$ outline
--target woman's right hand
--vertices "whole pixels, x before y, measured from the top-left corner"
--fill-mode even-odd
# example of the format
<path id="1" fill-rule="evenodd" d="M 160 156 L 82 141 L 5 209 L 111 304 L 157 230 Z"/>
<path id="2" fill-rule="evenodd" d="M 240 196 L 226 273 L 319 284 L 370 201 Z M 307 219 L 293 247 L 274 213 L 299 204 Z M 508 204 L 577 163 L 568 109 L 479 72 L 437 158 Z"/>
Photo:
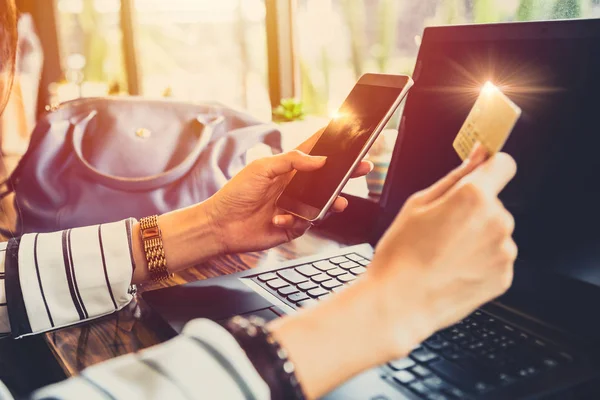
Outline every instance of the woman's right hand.
<path id="1" fill-rule="evenodd" d="M 372 280 L 379 293 L 380 309 L 391 334 L 393 357 L 406 356 L 406 348 L 419 343 L 431 334 L 464 318 L 476 308 L 504 293 L 512 285 L 513 265 L 517 255 L 517 247 L 512 238 L 514 219 L 498 199 L 499 193 L 516 174 L 516 164 L 508 154 L 500 153 L 487 160 L 484 148 L 478 144 L 467 161 L 431 187 L 413 195 L 407 202 L 378 245 L 366 278 Z"/>
<path id="2" fill-rule="evenodd" d="M 487 154 L 481 146 L 477 146 L 468 160 L 434 185 L 410 198 L 377 246 L 373 260 L 365 275 L 354 284 L 329 299 L 301 312 L 272 322 L 269 327 L 296 365 L 296 372 L 309 398 L 317 398 L 360 372 L 393 359 L 404 357 L 415 347 L 433 333 L 462 319 L 478 307 L 506 291 L 511 284 L 517 249 L 511 237 L 515 221 L 498 199 L 498 194 L 516 173 L 516 164 L 509 155 L 501 153 L 486 160 Z"/>

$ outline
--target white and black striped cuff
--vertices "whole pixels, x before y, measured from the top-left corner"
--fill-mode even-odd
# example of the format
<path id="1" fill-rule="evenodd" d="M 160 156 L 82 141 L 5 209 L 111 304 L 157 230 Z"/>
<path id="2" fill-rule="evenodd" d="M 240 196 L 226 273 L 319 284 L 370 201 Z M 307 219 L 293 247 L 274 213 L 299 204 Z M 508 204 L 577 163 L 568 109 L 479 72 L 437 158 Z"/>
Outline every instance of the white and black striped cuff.
<path id="1" fill-rule="evenodd" d="M 263 380 L 234 338 L 223 328 L 214 322 L 207 320 L 195 320 L 187 324 L 183 334 L 163 344 L 144 350 L 139 353 L 126 355 L 86 369 L 77 377 L 40 390 L 33 395 L 34 400 L 67 399 L 78 399 L 82 398 L 107 400 L 124 399 L 132 400 L 143 399 L 198 400 L 203 399 L 254 400 L 271 399 L 269 387 Z"/>
<path id="2" fill-rule="evenodd" d="M 11 333 L 10 323 L 9 321 L 7 304 L 5 288 L 5 256 L 6 252 L 7 242 L 2 242 L 0 245 L 0 337 L 7 335 Z"/>
<path id="3" fill-rule="evenodd" d="M 134 267 L 131 238 L 132 219 L 119 222 L 73 229 L 60 232 L 40 234 L 28 234 L 8 242 L 5 259 L 5 291 L 12 336 L 16 338 L 64 327 L 111 313 L 122 308 L 130 302 L 133 297 L 129 293 Z"/>

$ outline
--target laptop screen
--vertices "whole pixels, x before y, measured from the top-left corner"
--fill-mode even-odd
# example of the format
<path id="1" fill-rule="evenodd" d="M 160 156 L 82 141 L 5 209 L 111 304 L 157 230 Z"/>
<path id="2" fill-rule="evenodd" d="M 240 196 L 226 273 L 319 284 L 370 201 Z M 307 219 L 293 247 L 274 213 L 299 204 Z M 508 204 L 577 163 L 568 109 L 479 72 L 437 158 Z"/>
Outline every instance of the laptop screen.
<path id="1" fill-rule="evenodd" d="M 459 164 L 460 160 L 452 147 L 453 141 L 485 82 L 492 81 L 524 111 L 504 149 L 516 159 L 519 172 L 499 197 L 516 219 L 515 240 L 520 249 L 519 262 L 537 270 L 565 275 L 600 287 L 600 105 L 600 21 L 586 21 L 433 28 L 426 30 L 415 70 L 415 84 L 407 99 L 398 141 L 382 200 L 384 211 L 377 233 L 378 238 L 410 195 L 430 185 Z"/>

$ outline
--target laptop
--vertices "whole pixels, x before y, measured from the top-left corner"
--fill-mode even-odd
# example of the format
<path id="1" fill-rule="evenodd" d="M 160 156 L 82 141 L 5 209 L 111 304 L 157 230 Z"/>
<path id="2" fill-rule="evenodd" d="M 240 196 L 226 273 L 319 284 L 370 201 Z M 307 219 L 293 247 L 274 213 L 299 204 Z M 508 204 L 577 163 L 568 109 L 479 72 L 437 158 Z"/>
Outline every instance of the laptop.
<path id="1" fill-rule="evenodd" d="M 515 240 L 520 247 L 513 286 L 506 295 L 486 305 L 457 324 L 432 335 L 407 357 L 366 372 L 325 396 L 329 399 L 485 399 L 600 398 L 585 391 L 599 388 L 600 360 L 600 111 L 595 98 L 600 94 L 600 20 L 564 21 L 426 28 L 414 73 L 415 84 L 407 99 L 393 156 L 381 200 L 381 208 L 371 242 L 280 264 L 147 293 L 141 295 L 176 334 L 188 320 L 200 317 L 221 321 L 238 314 L 255 314 L 272 319 L 319 301 L 356 279 L 369 268 L 374 246 L 409 196 L 433 183 L 461 162 L 451 145 L 485 81 L 493 81 L 524 111 L 504 149 L 518 161 L 518 174 L 499 197 L 516 218 Z"/>

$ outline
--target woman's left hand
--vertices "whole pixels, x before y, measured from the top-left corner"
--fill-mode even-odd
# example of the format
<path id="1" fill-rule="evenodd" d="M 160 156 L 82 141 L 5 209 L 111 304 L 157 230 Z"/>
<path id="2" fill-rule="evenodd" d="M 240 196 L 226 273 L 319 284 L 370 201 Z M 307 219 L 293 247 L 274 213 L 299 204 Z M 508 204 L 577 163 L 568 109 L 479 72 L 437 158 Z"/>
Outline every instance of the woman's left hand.
<path id="1" fill-rule="evenodd" d="M 315 157 L 307 155 L 323 132 L 322 129 L 293 151 L 254 161 L 236 175 L 220 190 L 203 204 L 211 221 L 214 225 L 218 235 L 228 253 L 262 250 L 290 241 L 304 234 L 310 228 L 310 223 L 306 221 L 288 214 L 282 214 L 276 205 L 276 200 L 293 175 L 293 171 L 314 171 L 324 166 L 327 160 L 323 157 Z M 351 177 L 355 178 L 366 175 L 372 168 L 372 163 L 362 160 Z M 330 212 L 343 212 L 349 202 L 342 197 L 338 197 L 331 208 Z"/>

